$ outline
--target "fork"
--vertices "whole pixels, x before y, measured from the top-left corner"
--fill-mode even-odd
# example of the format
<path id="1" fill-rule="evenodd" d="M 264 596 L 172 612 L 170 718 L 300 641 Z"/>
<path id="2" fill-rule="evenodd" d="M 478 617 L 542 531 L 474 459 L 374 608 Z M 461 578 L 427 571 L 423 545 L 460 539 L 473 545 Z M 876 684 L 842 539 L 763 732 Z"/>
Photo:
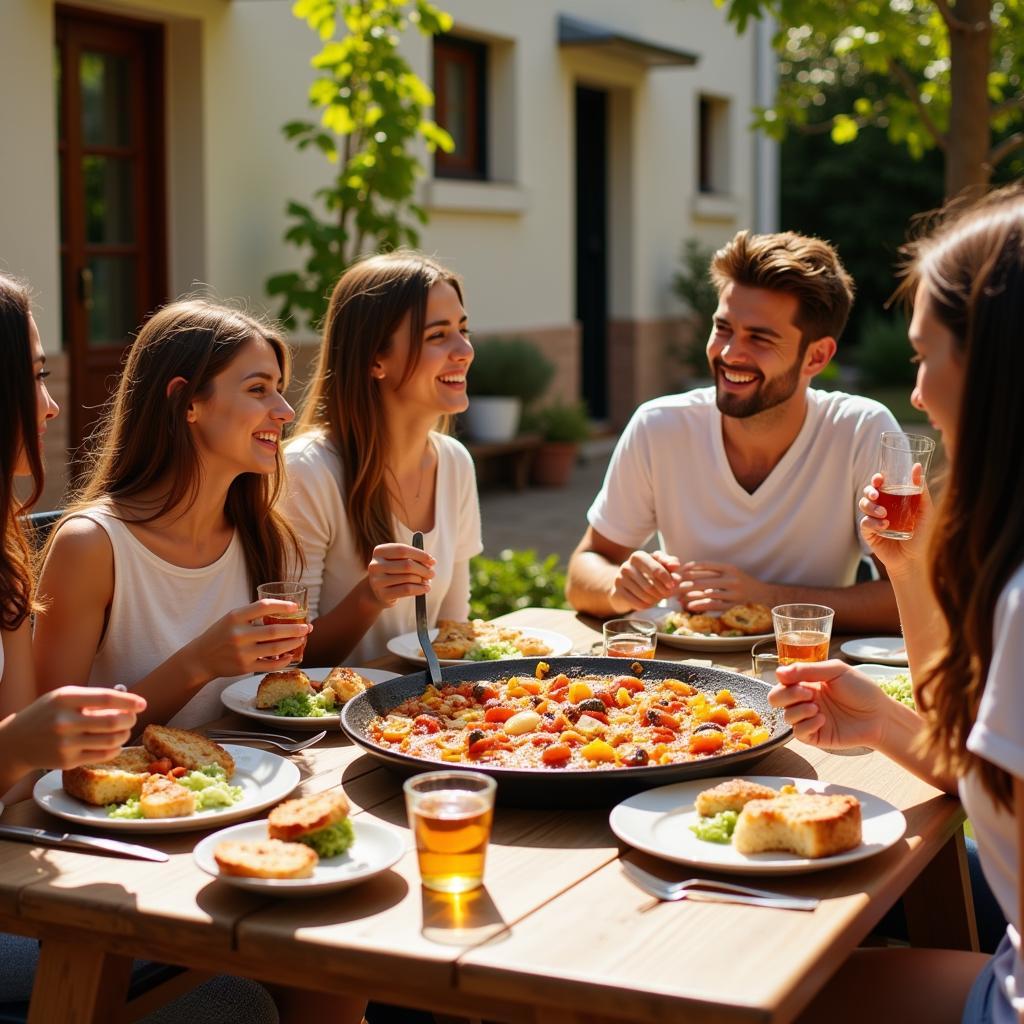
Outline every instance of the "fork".
<path id="1" fill-rule="evenodd" d="M 674 882 L 669 882 L 644 870 L 632 862 L 623 860 L 621 864 L 627 877 L 646 892 L 661 901 L 674 901 L 684 899 L 694 899 L 712 902 L 728 902 L 806 911 L 815 909 L 821 901 L 815 898 L 795 897 L 773 892 L 716 880 L 695 878 Z"/>
<path id="2" fill-rule="evenodd" d="M 327 734 L 326 730 L 321 731 L 307 738 L 300 740 L 293 740 L 285 735 L 229 730 L 210 730 L 207 734 L 209 739 L 240 742 L 245 741 L 250 741 L 273 746 L 290 753 L 295 753 L 313 745 L 323 739 Z"/>

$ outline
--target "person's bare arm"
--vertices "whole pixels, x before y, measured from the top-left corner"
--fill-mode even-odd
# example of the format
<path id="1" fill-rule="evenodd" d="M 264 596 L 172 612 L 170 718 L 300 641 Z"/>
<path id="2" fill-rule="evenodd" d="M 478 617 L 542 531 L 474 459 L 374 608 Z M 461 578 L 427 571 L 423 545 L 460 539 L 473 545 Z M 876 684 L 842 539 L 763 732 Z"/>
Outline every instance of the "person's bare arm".
<path id="1" fill-rule="evenodd" d="M 589 526 L 570 559 L 568 570 L 566 592 L 570 604 L 579 611 L 605 617 L 655 605 L 662 599 L 676 594 L 679 584 L 678 559 L 663 552 L 646 552 L 615 543 Z"/>
<path id="2" fill-rule="evenodd" d="M 85 518 L 68 521 L 56 534 L 43 569 L 39 589 L 44 609 L 37 617 L 33 647 L 38 691 L 43 693 L 65 685 L 86 686 L 103 633 L 107 611 L 112 601 L 114 583 L 113 552 L 104 529 Z M 261 671 L 273 671 L 287 664 L 293 650 L 309 631 L 305 623 L 261 625 L 264 614 L 295 611 L 290 602 L 264 600 L 229 612 L 198 637 L 188 643 L 143 678 L 105 681 L 123 683 L 145 698 L 147 706 L 138 724 L 169 721 L 206 682 L 218 677 Z"/>
<path id="3" fill-rule="evenodd" d="M 27 618 L 16 630 L 3 632 L 4 667 L 0 683 L 0 721 L 26 707 L 36 698 L 31 642 L 31 621 Z"/>

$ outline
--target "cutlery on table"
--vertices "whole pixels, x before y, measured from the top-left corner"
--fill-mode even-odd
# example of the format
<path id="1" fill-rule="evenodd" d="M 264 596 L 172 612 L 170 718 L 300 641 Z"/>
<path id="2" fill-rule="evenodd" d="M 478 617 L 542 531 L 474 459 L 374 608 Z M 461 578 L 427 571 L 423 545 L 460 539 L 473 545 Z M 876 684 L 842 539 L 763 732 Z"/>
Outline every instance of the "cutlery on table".
<path id="1" fill-rule="evenodd" d="M 19 841 L 64 848 L 86 850 L 90 852 L 106 852 L 134 858 L 158 862 L 165 862 L 169 860 L 168 854 L 155 849 L 111 839 L 71 833 L 65 833 L 8 824 L 0 824 L 0 837 Z"/>
<path id="2" fill-rule="evenodd" d="M 624 872 L 637 886 L 660 901 L 673 901 L 689 899 L 711 902 L 728 902 L 749 905 L 808 911 L 815 909 L 821 901 L 816 898 L 795 897 L 776 892 L 754 888 L 717 880 L 693 878 L 675 882 L 670 882 L 648 872 L 630 861 L 624 860 L 620 862 Z"/>
<path id="3" fill-rule="evenodd" d="M 418 639 L 426 661 L 431 681 L 436 687 L 440 687 L 442 683 L 440 666 L 435 652 L 430 641 L 427 625 L 426 610 L 426 595 L 416 595 L 415 600 L 416 630 Z M 414 532 L 412 539 L 413 546 L 423 551 L 423 532 Z"/>
<path id="4" fill-rule="evenodd" d="M 238 730 L 225 730 L 211 729 L 206 734 L 210 740 L 236 742 L 244 742 L 249 741 L 273 746 L 290 753 L 295 753 L 315 744 L 328 735 L 325 729 L 307 738 L 296 740 L 284 735 L 278 734 L 253 732 Z"/>

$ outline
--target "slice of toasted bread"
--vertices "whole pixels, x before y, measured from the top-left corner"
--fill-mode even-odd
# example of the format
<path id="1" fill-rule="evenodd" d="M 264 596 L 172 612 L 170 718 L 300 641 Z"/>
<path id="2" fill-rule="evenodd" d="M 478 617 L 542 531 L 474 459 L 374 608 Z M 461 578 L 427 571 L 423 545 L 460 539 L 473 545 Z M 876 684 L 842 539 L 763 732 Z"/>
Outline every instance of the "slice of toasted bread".
<path id="1" fill-rule="evenodd" d="M 111 761 L 80 766 L 62 772 L 62 785 L 66 793 L 91 805 L 100 806 L 112 803 L 119 803 L 141 794 L 142 786 L 148 774 L 148 767 L 154 758 L 144 746 L 126 747 Z"/>
<path id="2" fill-rule="evenodd" d="M 235 768 L 233 758 L 223 747 L 199 733 L 170 727 L 150 724 L 144 729 L 142 739 L 144 746 L 157 758 L 168 757 L 175 766 L 181 766 L 193 770 L 212 763 L 219 764 L 225 771 L 229 779 L 233 775 Z"/>
<path id="3" fill-rule="evenodd" d="M 343 704 L 367 689 L 372 685 L 371 681 L 361 675 L 351 668 L 343 667 L 334 667 L 324 681 L 324 688 L 328 687 L 333 691 L 336 703 Z"/>
<path id="4" fill-rule="evenodd" d="M 740 811 L 748 801 L 758 799 L 771 799 L 778 795 L 777 791 L 769 787 L 758 784 L 742 778 L 734 778 L 699 793 L 696 799 L 696 810 L 700 816 L 712 816 L 725 810 Z"/>
<path id="5" fill-rule="evenodd" d="M 195 794 L 176 781 L 163 775 L 153 774 L 144 779 L 140 797 L 140 808 L 144 818 L 161 818 L 185 816 L 193 814 L 196 808 Z"/>
<path id="6" fill-rule="evenodd" d="M 305 834 L 320 830 L 348 817 L 350 809 L 349 803 L 339 786 L 314 795 L 286 801 L 274 808 L 268 816 L 268 835 L 273 839 L 294 840 Z"/>
<path id="7" fill-rule="evenodd" d="M 754 800 L 747 803 L 740 813 L 733 836 L 733 845 L 741 853 L 748 854 L 769 851 L 784 851 L 808 858 L 818 858 L 833 855 L 856 847 L 862 840 L 860 801 L 850 794 L 796 794 L 781 795 L 769 800 Z"/>
<path id="8" fill-rule="evenodd" d="M 313 685 L 306 674 L 298 668 L 285 671 L 269 673 L 263 677 L 258 686 L 256 698 L 256 709 L 272 709 L 284 698 L 301 694 L 311 695 L 314 691 Z"/>
<path id="9" fill-rule="evenodd" d="M 306 844 L 287 842 L 275 839 L 268 839 L 260 841 L 223 841 L 214 848 L 214 857 L 222 873 L 235 876 L 274 879 L 294 879 L 311 877 L 319 858 L 316 852 Z"/>

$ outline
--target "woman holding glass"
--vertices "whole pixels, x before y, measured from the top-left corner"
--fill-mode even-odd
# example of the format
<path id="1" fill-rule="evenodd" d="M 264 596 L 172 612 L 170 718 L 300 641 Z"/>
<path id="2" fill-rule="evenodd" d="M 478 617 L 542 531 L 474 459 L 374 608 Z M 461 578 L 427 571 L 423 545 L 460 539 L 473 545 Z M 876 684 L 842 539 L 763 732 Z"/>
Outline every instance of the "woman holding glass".
<path id="1" fill-rule="evenodd" d="M 971 207 L 950 212 L 930 234 L 908 247 L 909 262 L 902 292 L 914 303 L 910 337 L 919 371 L 912 399 L 941 432 L 951 464 L 942 502 L 934 508 L 925 489 L 915 536 L 908 540 L 886 539 L 887 515 L 877 496 L 885 480 L 877 475 L 861 501 L 863 535 L 888 571 L 898 601 L 919 713 L 887 697 L 863 674 L 838 661 L 780 667 L 770 701 L 783 709 L 799 740 L 826 747 L 871 745 L 945 792 L 960 794 L 973 825 L 985 874 L 1010 924 L 994 956 L 939 950 L 858 950 L 812 1004 L 802 1019 L 857 1020 L 871 1019 L 1017 1023 L 1024 1015 L 1024 975 L 1020 946 L 1022 892 L 1020 851 L 1024 826 L 1024 690 L 1019 679 L 1024 657 L 1024 448 L 1024 411 L 1019 386 L 1024 370 L 1024 188 L 1017 186 L 994 192 Z"/>
<path id="2" fill-rule="evenodd" d="M 466 376 L 473 358 L 461 284 L 450 271 L 419 253 L 402 251 L 367 258 L 349 269 L 338 282 L 331 297 L 316 374 L 286 454 L 288 470 L 287 514 L 302 543 L 310 617 L 316 627 L 309 639 L 304 660 L 310 665 L 361 664 L 385 654 L 388 639 L 415 629 L 414 605 L 405 598 L 425 593 L 429 625 L 441 618 L 467 619 L 469 607 L 469 559 L 483 548 L 474 466 L 466 448 L 444 432 L 452 416 L 467 409 Z M 414 531 L 423 532 L 425 552 L 411 546 Z"/>
<path id="3" fill-rule="evenodd" d="M 296 612 L 290 601 L 254 601 L 258 584 L 283 578 L 284 566 L 295 558 L 294 536 L 273 506 L 279 480 L 281 434 L 294 413 L 282 394 L 289 368 L 287 348 L 277 334 L 247 315 L 203 300 L 173 302 L 152 316 L 133 343 L 116 392 L 97 435 L 84 487 L 56 527 L 47 549 L 40 584 L 43 607 L 37 619 L 35 657 L 39 684 L 43 691 L 66 682 L 97 685 L 119 681 L 147 699 L 143 720 L 189 728 L 220 715 L 219 692 L 236 676 L 285 666 L 310 629 L 303 621 L 265 626 L 263 616 Z"/>

